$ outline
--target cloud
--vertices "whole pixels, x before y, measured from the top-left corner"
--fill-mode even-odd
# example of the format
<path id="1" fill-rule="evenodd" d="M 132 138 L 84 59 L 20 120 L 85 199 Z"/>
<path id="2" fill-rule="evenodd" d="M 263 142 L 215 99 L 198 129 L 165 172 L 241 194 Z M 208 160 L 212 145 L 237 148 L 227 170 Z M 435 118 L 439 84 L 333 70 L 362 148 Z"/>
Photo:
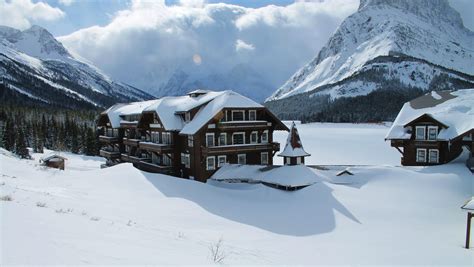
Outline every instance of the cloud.
<path id="1" fill-rule="evenodd" d="M 241 51 L 246 50 L 251 51 L 255 49 L 255 47 L 251 44 L 249 44 L 243 41 L 244 40 L 237 39 L 235 46 L 236 47 L 236 51 Z"/>
<path id="2" fill-rule="evenodd" d="M 76 0 L 59 0 L 58 2 L 63 5 L 65 6 L 69 6 L 73 4 Z"/>
<path id="3" fill-rule="evenodd" d="M 296 2 L 287 6 L 267 6 L 259 8 L 248 8 L 227 4 L 207 4 L 202 1 L 192 2 L 184 1 L 180 4 L 167 6 L 163 1 L 131 1 L 129 8 L 116 13 L 108 25 L 90 27 L 59 38 L 68 48 L 92 62 L 116 79 L 124 81 L 140 88 L 154 92 L 165 83 L 179 70 L 196 79 L 215 74 L 227 73 L 249 65 L 262 81 L 270 85 L 265 93 L 270 94 L 299 68 L 314 57 L 343 19 L 355 11 L 358 5 L 358 0 L 330 0 L 319 2 Z M 195 64 L 194 55 L 200 55 L 199 64 Z M 252 51 L 252 53 L 241 53 L 244 51 Z"/>
<path id="4" fill-rule="evenodd" d="M 45 3 L 41 2 L 34 3 L 30 0 L 16 0 L 10 1 L 4 0 L 0 0 L 0 25 L 4 25 L 20 29 L 25 29 L 30 27 L 32 23 L 44 21 L 52 21 L 60 19 L 64 17 L 65 13 L 61 9 L 53 7 Z"/>

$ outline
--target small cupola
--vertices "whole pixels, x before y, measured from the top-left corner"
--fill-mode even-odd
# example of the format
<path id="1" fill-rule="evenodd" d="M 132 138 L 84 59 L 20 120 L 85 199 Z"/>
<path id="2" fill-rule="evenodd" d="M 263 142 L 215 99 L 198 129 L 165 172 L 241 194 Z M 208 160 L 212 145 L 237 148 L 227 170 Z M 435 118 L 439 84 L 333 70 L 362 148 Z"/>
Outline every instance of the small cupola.
<path id="1" fill-rule="evenodd" d="M 304 150 L 304 149 L 295 123 L 293 121 L 285 147 L 282 153 L 277 156 L 284 157 L 284 165 L 297 165 L 304 164 L 304 158 L 311 155 Z"/>

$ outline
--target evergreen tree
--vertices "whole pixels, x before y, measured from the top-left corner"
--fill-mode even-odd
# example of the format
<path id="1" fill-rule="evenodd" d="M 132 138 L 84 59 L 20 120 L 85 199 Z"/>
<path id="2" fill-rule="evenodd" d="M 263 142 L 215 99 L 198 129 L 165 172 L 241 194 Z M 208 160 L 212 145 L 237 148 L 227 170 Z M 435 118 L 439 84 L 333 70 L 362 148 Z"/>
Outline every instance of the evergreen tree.
<path id="1" fill-rule="evenodd" d="M 30 159 L 31 157 L 27 148 L 26 139 L 25 140 L 24 130 L 20 127 L 19 127 L 16 141 L 15 142 L 15 154 L 16 154 L 22 158 L 26 158 Z"/>
<path id="2" fill-rule="evenodd" d="M 7 119 L 5 123 L 5 125 L 3 133 L 3 147 L 7 150 L 11 151 L 14 149 L 15 143 L 15 132 L 14 130 L 12 121 L 9 119 Z"/>

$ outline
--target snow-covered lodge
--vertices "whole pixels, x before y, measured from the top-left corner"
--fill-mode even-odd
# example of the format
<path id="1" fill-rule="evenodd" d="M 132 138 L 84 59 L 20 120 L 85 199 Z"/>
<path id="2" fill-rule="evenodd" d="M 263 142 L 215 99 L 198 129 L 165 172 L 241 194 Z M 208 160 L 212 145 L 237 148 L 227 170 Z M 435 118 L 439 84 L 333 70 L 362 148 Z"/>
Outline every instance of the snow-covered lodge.
<path id="1" fill-rule="evenodd" d="M 387 135 L 386 140 L 391 140 L 391 146 L 396 148 L 402 154 L 401 165 L 434 165 L 446 163 L 454 159 L 459 156 L 465 147 L 469 152 L 469 156 L 467 164 L 472 171 L 474 167 L 474 89 L 466 89 L 455 91 L 441 91 L 429 93 L 404 104 Z"/>
<path id="2" fill-rule="evenodd" d="M 138 168 L 147 171 L 164 173 L 198 180 L 205 181 L 221 166 L 226 163 L 241 164 L 273 165 L 273 155 L 281 149 L 279 143 L 273 142 L 273 131 L 278 130 L 290 131 L 287 127 L 264 106 L 233 91 L 225 91 L 219 92 L 200 90 L 196 90 L 184 96 L 166 97 L 154 100 L 124 104 L 117 104 L 102 112 L 99 118 L 98 123 L 100 134 L 99 139 L 102 145 L 100 155 L 107 158 L 107 165 L 112 165 L 123 162 L 131 162 Z"/>

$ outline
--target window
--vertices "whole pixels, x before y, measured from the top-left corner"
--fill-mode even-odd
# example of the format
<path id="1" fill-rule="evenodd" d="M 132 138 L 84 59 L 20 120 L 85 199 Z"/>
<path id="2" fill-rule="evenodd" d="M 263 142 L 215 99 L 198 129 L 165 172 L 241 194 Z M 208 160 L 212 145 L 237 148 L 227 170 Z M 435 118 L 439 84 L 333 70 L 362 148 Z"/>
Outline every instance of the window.
<path id="1" fill-rule="evenodd" d="M 185 153 L 181 153 L 181 165 L 182 163 L 185 167 L 186 168 L 190 168 L 190 155 Z"/>
<path id="2" fill-rule="evenodd" d="M 242 110 L 232 110 L 232 120 L 235 121 L 244 121 L 244 111 Z"/>
<path id="3" fill-rule="evenodd" d="M 171 144 L 172 142 L 171 137 L 171 133 L 167 132 L 163 132 L 162 135 L 162 143 L 165 144 Z"/>
<path id="4" fill-rule="evenodd" d="M 426 149 L 420 149 L 420 148 L 416 150 L 417 154 L 416 157 L 416 161 L 419 162 L 426 162 Z"/>
<path id="5" fill-rule="evenodd" d="M 237 133 L 233 133 L 232 138 L 233 143 L 232 143 L 233 145 L 240 144 L 245 144 L 245 133 L 241 132 Z"/>
<path id="6" fill-rule="evenodd" d="M 286 165 L 290 165 L 291 163 L 291 159 L 289 157 L 285 157 L 285 163 Z"/>
<path id="7" fill-rule="evenodd" d="M 246 154 L 238 154 L 238 162 L 236 163 L 241 164 L 246 164 Z"/>
<path id="8" fill-rule="evenodd" d="M 251 133 L 250 138 L 250 143 L 254 144 L 258 142 L 258 133 L 255 131 Z"/>
<path id="9" fill-rule="evenodd" d="M 125 152 L 129 153 L 130 151 L 130 147 L 131 146 L 127 145 L 125 147 Z"/>
<path id="10" fill-rule="evenodd" d="M 186 112 L 185 115 L 185 122 L 189 122 L 191 120 L 191 116 L 190 112 Z"/>
<path id="11" fill-rule="evenodd" d="M 205 169 L 210 170 L 215 170 L 215 157 L 213 156 L 209 156 L 211 157 L 207 157 L 206 163 L 207 161 L 207 168 Z"/>
<path id="12" fill-rule="evenodd" d="M 261 164 L 264 165 L 268 165 L 268 152 L 262 152 L 261 155 Z"/>
<path id="13" fill-rule="evenodd" d="M 429 162 L 432 163 L 438 163 L 439 161 L 439 150 L 437 149 L 429 149 Z"/>
<path id="14" fill-rule="evenodd" d="M 164 166 L 170 166 L 172 165 L 171 156 L 170 154 L 164 154 L 162 157 L 162 162 Z"/>
<path id="15" fill-rule="evenodd" d="M 154 153 L 151 154 L 151 159 L 152 159 L 151 161 L 153 164 L 160 165 L 160 160 L 159 156 Z"/>
<path id="16" fill-rule="evenodd" d="M 189 147 L 193 147 L 194 143 L 194 137 L 192 135 L 188 135 L 188 145 Z"/>
<path id="17" fill-rule="evenodd" d="M 256 121 L 257 117 L 256 119 L 256 110 L 250 110 L 249 113 L 249 121 Z"/>
<path id="18" fill-rule="evenodd" d="M 226 155 L 219 155 L 218 158 L 218 167 L 222 167 L 225 163 L 226 165 L 227 160 Z"/>
<path id="19" fill-rule="evenodd" d="M 423 126 L 416 126 L 416 140 L 425 140 L 425 134 L 426 128 Z"/>
<path id="20" fill-rule="evenodd" d="M 268 130 L 265 130 L 262 134 L 261 139 L 261 143 L 268 143 Z"/>
<path id="21" fill-rule="evenodd" d="M 206 146 L 209 147 L 213 147 L 215 146 L 214 139 L 214 133 L 206 133 Z"/>
<path id="22" fill-rule="evenodd" d="M 150 135 L 150 141 L 154 143 L 160 143 L 160 133 L 158 132 L 151 132 Z"/>
<path id="23" fill-rule="evenodd" d="M 296 158 L 297 162 L 296 161 L 297 165 L 301 165 L 302 163 L 302 157 L 298 157 Z"/>
<path id="24" fill-rule="evenodd" d="M 218 143 L 219 146 L 223 146 L 227 145 L 227 137 L 226 133 L 220 133 Z"/>
<path id="25" fill-rule="evenodd" d="M 438 131 L 438 127 L 436 126 L 428 126 L 428 140 L 435 140 L 437 139 Z"/>

